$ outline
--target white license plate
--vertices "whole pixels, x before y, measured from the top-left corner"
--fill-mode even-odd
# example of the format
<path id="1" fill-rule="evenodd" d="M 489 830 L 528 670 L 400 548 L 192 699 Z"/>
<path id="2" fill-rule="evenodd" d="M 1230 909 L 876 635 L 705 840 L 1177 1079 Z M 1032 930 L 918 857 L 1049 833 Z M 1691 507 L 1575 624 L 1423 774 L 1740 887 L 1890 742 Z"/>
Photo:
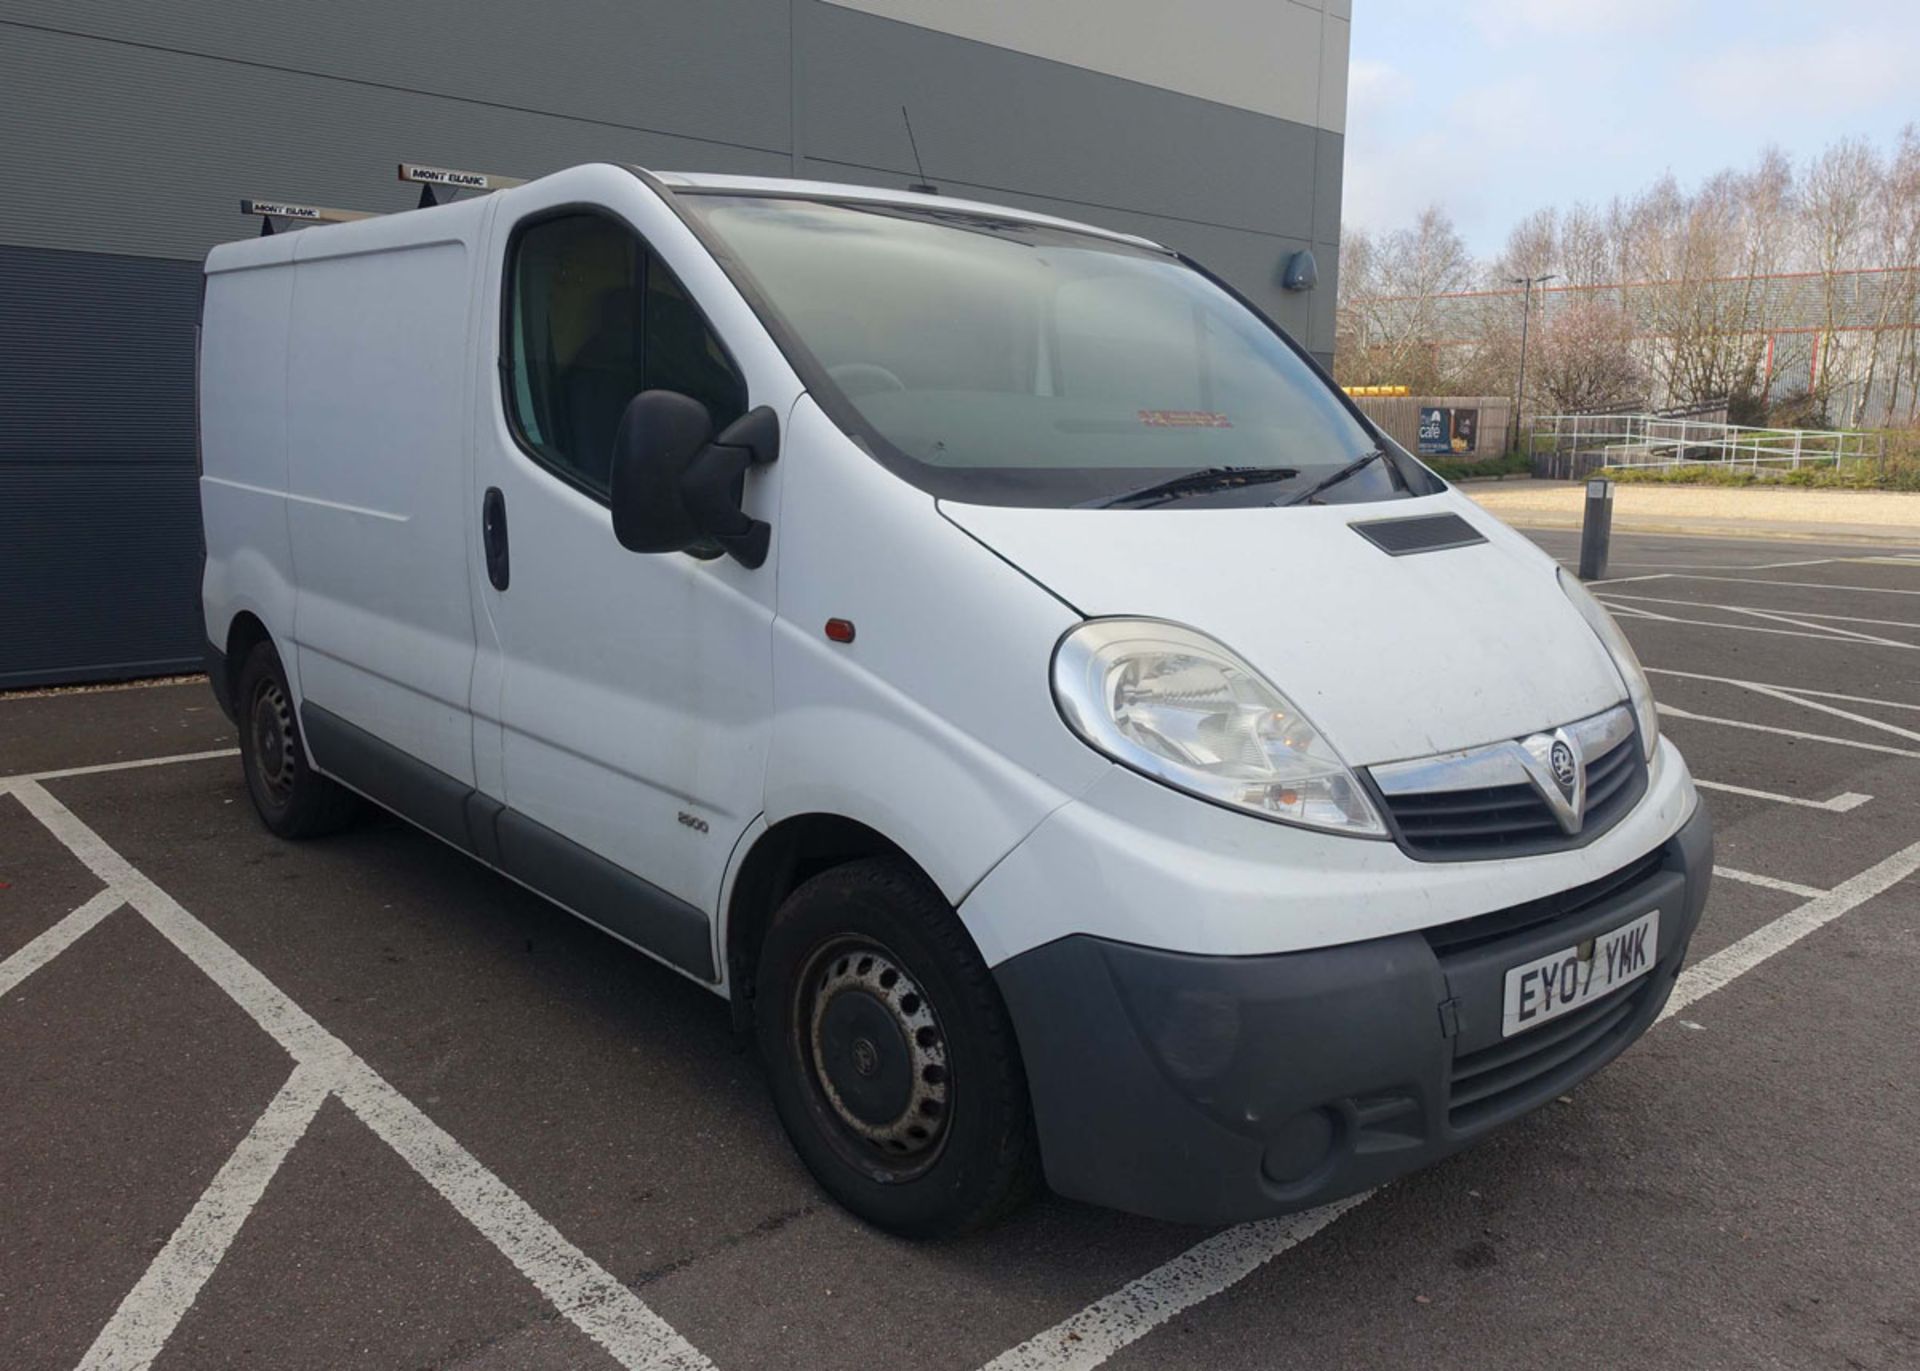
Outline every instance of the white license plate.
<path id="1" fill-rule="evenodd" d="M 1655 910 L 1629 923 L 1590 940 L 1507 970 L 1504 987 L 1503 1038 L 1535 1028 L 1598 998 L 1650 971 L 1657 957 L 1659 910 Z"/>

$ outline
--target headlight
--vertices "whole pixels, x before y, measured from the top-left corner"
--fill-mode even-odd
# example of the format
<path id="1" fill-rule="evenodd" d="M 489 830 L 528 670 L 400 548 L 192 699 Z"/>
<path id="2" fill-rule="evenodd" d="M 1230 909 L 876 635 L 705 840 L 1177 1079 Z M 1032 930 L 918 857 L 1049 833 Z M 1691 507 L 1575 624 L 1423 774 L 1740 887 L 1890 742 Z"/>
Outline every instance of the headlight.
<path id="1" fill-rule="evenodd" d="M 1088 622 L 1064 637 L 1055 653 L 1052 676 L 1056 701 L 1068 725 L 1093 747 L 1129 767 L 1193 795 L 1272 820 L 1362 836 L 1385 836 L 1385 828 L 1352 772 L 1294 704 L 1243 660 L 1202 634 L 1175 624 L 1151 620 L 1107 619 Z"/>
<path id="2" fill-rule="evenodd" d="M 1609 613 L 1576 578 L 1560 567 L 1557 573 L 1561 588 L 1606 649 L 1624 683 L 1637 720 L 1647 760 L 1651 760 L 1658 743 L 1659 731 L 1658 715 L 1646 675 L 1630 642 Z"/>

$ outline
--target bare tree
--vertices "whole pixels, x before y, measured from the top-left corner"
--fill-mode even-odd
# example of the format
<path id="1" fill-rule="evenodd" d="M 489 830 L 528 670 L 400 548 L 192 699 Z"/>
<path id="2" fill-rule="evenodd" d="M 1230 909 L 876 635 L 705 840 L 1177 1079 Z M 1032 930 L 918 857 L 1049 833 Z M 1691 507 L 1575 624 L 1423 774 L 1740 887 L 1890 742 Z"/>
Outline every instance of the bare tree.
<path id="1" fill-rule="evenodd" d="M 1443 379 L 1445 367 L 1440 355 L 1444 341 L 1439 299 L 1467 288 L 1473 278 L 1473 261 L 1450 218 L 1435 205 L 1423 211 L 1413 226 L 1374 239 L 1359 231 L 1342 238 L 1341 278 L 1345 285 L 1350 269 L 1358 280 L 1348 297 L 1348 327 L 1360 353 L 1342 373 L 1357 379 L 1431 389 Z"/>
<path id="2" fill-rule="evenodd" d="M 1578 287 L 1596 287 L 1618 283 L 1623 279 L 1619 272 L 1620 254 L 1609 220 L 1603 212 L 1583 203 L 1576 203 L 1564 216 L 1560 228 L 1558 269 L 1570 285 Z"/>
<path id="3" fill-rule="evenodd" d="M 1503 251 L 1490 266 L 1487 285 L 1497 288 L 1518 278 L 1534 278 L 1548 274 L 1565 274 L 1562 261 L 1560 219 L 1558 211 L 1550 207 L 1527 215 L 1510 231 Z"/>
<path id="4" fill-rule="evenodd" d="M 1916 369 L 1916 323 L 1920 323 L 1920 129 L 1911 124 L 1905 127 L 1878 183 L 1872 213 L 1874 242 L 1872 253 L 1882 270 L 1875 274 L 1878 298 L 1868 351 L 1868 361 L 1853 417 L 1855 424 L 1873 400 L 1884 364 L 1886 399 L 1876 411 L 1890 418 L 1903 414 L 1909 424 L 1920 416 L 1920 376 Z M 1904 378 L 1908 398 L 1903 412 L 1900 401 Z"/>
<path id="5" fill-rule="evenodd" d="M 1831 145 L 1810 164 L 1804 179 L 1801 223 L 1807 252 L 1820 279 L 1823 327 L 1810 392 L 1826 410 L 1851 371 L 1853 335 L 1842 336 L 1840 326 L 1849 309 L 1848 291 L 1856 282 L 1849 269 L 1861 265 L 1861 251 L 1868 239 L 1872 212 L 1882 174 L 1877 154 L 1864 140 L 1847 139 Z"/>
<path id="6" fill-rule="evenodd" d="M 1791 408 L 1803 421 L 1920 422 L 1920 130 L 1909 126 L 1884 158 L 1864 140 L 1842 140 L 1801 166 L 1771 147 L 1745 169 L 1727 170 L 1685 188 L 1670 175 L 1610 203 L 1542 209 L 1515 223 L 1499 253 L 1475 265 L 1443 211 L 1429 207 L 1412 226 L 1394 232 L 1353 235 L 1343 244 L 1338 362 L 1343 379 L 1402 383 L 1428 391 L 1512 393 L 1519 365 L 1522 297 L 1509 280 L 1557 273 L 1564 281 L 1538 299 L 1533 321 L 1543 364 L 1557 371 L 1552 386 L 1541 372 L 1541 393 L 1560 406 L 1624 391 L 1643 392 L 1658 405 L 1725 399 L 1744 416 Z M 1603 367 L 1596 351 L 1618 346 L 1619 366 Z"/>
<path id="7" fill-rule="evenodd" d="M 1635 322 L 1613 302 L 1582 292 L 1557 308 L 1541 324 L 1531 351 L 1531 375 L 1558 413 L 1580 413 L 1637 401 L 1644 396 L 1645 373 L 1635 355 Z"/>

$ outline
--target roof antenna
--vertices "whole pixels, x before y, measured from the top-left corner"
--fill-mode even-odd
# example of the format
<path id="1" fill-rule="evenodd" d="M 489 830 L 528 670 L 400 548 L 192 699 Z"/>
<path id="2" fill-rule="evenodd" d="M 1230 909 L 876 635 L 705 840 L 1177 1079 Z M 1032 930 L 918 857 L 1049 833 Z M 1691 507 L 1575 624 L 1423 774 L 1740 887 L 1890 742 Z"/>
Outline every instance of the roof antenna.
<path id="1" fill-rule="evenodd" d="M 913 132 L 907 106 L 902 104 L 902 114 L 920 181 L 911 184 L 906 188 L 912 192 L 936 195 L 940 192 L 937 187 L 926 180 L 924 171 Z"/>

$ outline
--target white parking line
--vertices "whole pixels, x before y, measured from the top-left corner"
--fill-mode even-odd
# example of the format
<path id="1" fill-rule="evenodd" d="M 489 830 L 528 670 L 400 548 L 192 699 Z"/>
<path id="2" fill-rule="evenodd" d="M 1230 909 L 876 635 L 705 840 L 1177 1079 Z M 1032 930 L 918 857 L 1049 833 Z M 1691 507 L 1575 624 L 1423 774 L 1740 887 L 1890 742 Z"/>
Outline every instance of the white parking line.
<path id="1" fill-rule="evenodd" d="M 1741 976 L 1819 928 L 1835 920 L 1920 869 L 1920 843 L 1913 844 L 1763 926 L 1743 938 L 1687 968 L 1680 977 L 1659 1017 L 1662 1021 Z"/>
<path id="2" fill-rule="evenodd" d="M 1670 571 L 1638 575 L 1598 579 L 1583 583 L 1590 589 L 1601 586 L 1668 579 L 1672 575 Z M 1575 564 L 1569 561 L 1568 565 Z"/>
<path id="3" fill-rule="evenodd" d="M 1814 800 L 1735 785 L 1705 780 L 1695 777 L 1695 785 L 1700 788 L 1745 796 L 1787 805 L 1834 813 L 1846 813 L 1871 801 L 1873 796 L 1854 792 L 1845 792 L 1825 800 Z"/>
<path id="4" fill-rule="evenodd" d="M 1296 1216 L 1241 1225 L 1227 1229 L 989 1362 L 983 1371 L 1089 1371 L 1183 1311 L 1222 1292 L 1378 1193 L 1375 1189 Z M 1915 843 L 1827 892 L 1816 892 L 1806 902 L 1683 972 L 1658 1022 L 1728 984 L 1814 931 L 1877 895 L 1920 868 L 1920 843 Z"/>
<path id="5" fill-rule="evenodd" d="M 1824 895 L 1828 892 L 1818 888 L 1738 869 L 1716 865 L 1713 869 L 1716 877 L 1792 894 L 1805 898 L 1812 898 Z"/>
<path id="6" fill-rule="evenodd" d="M 1655 667 L 1644 667 L 1649 674 L 1719 683 L 1755 689 L 1786 692 L 1797 698 L 1802 697 L 1836 700 L 1896 709 L 1920 710 L 1920 703 L 1897 701 L 1799 687 L 1757 682 L 1741 679 Z"/>
<path id="7" fill-rule="evenodd" d="M 239 756 L 239 748 L 226 748 L 189 753 L 166 755 L 38 772 L 0 778 L 0 792 L 20 781 L 41 781 L 221 758 Z"/>
<path id="8" fill-rule="evenodd" d="M 1920 589 L 1842 585 L 1777 580 L 1769 578 L 1741 577 L 1692 573 L 1677 573 L 1677 579 L 1698 580 L 1728 583 L 1807 588 L 1840 592 L 1879 593 L 1909 595 L 1920 595 Z"/>
<path id="9" fill-rule="evenodd" d="M 1656 708 L 1662 716 L 1714 724 L 1746 730 L 1824 743 L 1884 754 L 1920 759 L 1920 752 L 1886 745 L 1800 731 L 1746 721 L 1699 714 L 1678 707 L 1656 702 Z"/>
<path id="10" fill-rule="evenodd" d="M 99 892 L 59 921 L 0 962 L 0 998 L 5 995 L 28 976 L 54 958 L 106 916 L 126 902 L 117 892 L 110 888 Z"/>
<path id="11" fill-rule="evenodd" d="M 152 1364 L 212 1273 L 290 1151 L 304 1134 L 330 1092 L 322 1069 L 300 1063 L 105 1325 L 79 1364 L 78 1371 L 143 1371 Z"/>
<path id="12" fill-rule="evenodd" d="M 1826 622 L 1853 623 L 1920 629 L 1920 621 L 1887 619 L 1794 610 L 1788 613 L 1751 607 L 1668 597 L 1656 597 L 1605 591 L 1606 597 L 1624 601 L 1675 606 L 1718 609 L 1776 619 L 1801 627 L 1825 631 L 1844 632 L 1838 629 L 1826 630 Z M 1802 620 L 1823 621 L 1819 623 L 1803 623 Z"/>
<path id="13" fill-rule="evenodd" d="M 34 780 L 15 780 L 9 784 L 20 802 L 86 866 L 202 970 L 300 1064 L 318 1071 L 320 1079 L 509 1259 L 558 1310 L 626 1367 L 663 1371 L 711 1371 L 711 1363 L 633 1293 L 572 1244 L 510 1188 L 215 933 L 189 913 Z"/>
<path id="14" fill-rule="evenodd" d="M 1209 1238 L 1042 1333 L 992 1359 L 981 1371 L 1089 1371 L 1180 1312 L 1234 1285 L 1274 1257 L 1304 1241 L 1377 1192 L 1371 1190 L 1303 1213 L 1233 1226 Z"/>
<path id="15" fill-rule="evenodd" d="M 1633 618 L 1694 628 L 1700 627 L 1773 636 L 1787 636 L 1803 639 L 1847 644 L 1888 646 L 1899 649 L 1920 651 L 1920 644 L 1867 636 L 1836 629 L 1823 632 L 1808 631 L 1805 627 L 1797 629 L 1679 617 L 1650 610 L 1643 606 L 1614 601 L 1603 590 L 1599 597 L 1610 611 Z M 1763 618 L 1778 619 L 1776 615 L 1759 614 L 1754 611 L 1742 611 Z M 1718 606 L 1700 605 L 1701 608 L 1733 608 Z"/>
<path id="16" fill-rule="evenodd" d="M 1750 683 L 1745 688 L 1756 693 L 1797 705 L 1803 708 L 1836 717 L 1897 736 L 1910 741 L 1920 742 L 1920 733 L 1874 718 L 1839 708 L 1833 705 L 1810 699 L 1803 699 L 1791 691 Z"/>

